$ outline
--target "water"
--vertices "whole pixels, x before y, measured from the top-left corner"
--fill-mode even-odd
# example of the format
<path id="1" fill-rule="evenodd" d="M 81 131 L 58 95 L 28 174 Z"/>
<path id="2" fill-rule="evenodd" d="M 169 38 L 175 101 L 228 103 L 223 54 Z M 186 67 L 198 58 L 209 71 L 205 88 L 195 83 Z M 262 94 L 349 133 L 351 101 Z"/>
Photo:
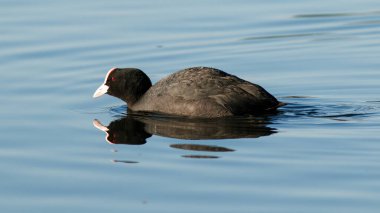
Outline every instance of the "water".
<path id="1" fill-rule="evenodd" d="M 1 76 L 0 135 L 0 205 L 3 212 L 245 212 L 378 212 L 380 208 L 380 59 L 380 3 L 376 1 L 244 1 L 120 1 L 3 1 L 0 8 L 0 58 Z M 169 121 L 165 118 L 125 116 L 126 106 L 119 100 L 108 96 L 93 100 L 91 96 L 110 67 L 137 67 L 145 71 L 154 82 L 179 69 L 199 65 L 216 67 L 263 86 L 287 105 L 276 114 L 252 119 L 242 118 L 229 122 L 217 121 Z M 114 145 L 106 142 L 105 133 L 94 127 L 93 123 L 112 131 Z"/>

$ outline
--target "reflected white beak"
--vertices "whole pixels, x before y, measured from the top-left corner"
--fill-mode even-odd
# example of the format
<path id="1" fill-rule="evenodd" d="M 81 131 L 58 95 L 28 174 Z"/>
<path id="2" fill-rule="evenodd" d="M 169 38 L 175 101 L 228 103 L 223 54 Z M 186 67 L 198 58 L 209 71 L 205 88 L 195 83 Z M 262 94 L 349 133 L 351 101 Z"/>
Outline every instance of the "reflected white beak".
<path id="1" fill-rule="evenodd" d="M 100 130 L 106 132 L 110 130 L 105 126 L 102 124 L 101 123 L 99 120 L 95 119 L 93 121 L 94 128 L 95 127 Z"/>
<path id="2" fill-rule="evenodd" d="M 100 130 L 106 133 L 105 139 L 108 143 L 113 144 L 112 142 L 108 140 L 109 135 L 108 133 L 109 129 L 105 126 L 102 124 L 101 123 L 99 120 L 95 119 L 93 121 L 94 128 L 95 127 Z"/>
<path id="3" fill-rule="evenodd" d="M 101 96 L 105 94 L 106 92 L 107 94 L 107 92 L 109 88 L 110 87 L 104 84 L 102 84 L 95 92 L 93 95 L 93 98 L 96 98 Z"/>

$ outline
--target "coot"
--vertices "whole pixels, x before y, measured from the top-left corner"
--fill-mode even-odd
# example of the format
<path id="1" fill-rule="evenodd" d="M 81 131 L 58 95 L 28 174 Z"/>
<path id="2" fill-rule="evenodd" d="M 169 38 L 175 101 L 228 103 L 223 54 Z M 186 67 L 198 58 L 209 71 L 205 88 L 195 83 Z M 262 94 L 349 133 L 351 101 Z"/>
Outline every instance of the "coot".
<path id="1" fill-rule="evenodd" d="M 273 96 L 260 86 L 244 80 L 220 70 L 214 68 L 204 67 L 192 67 L 174 73 L 164 78 L 153 85 L 147 75 L 141 70 L 134 68 L 113 68 L 109 70 L 102 85 L 96 90 L 93 96 L 95 98 L 104 94 L 108 94 L 121 99 L 127 103 L 129 110 L 137 112 L 150 112 L 192 117 L 211 118 L 241 115 L 247 115 L 258 114 L 273 111 L 284 104 L 280 102 Z"/>

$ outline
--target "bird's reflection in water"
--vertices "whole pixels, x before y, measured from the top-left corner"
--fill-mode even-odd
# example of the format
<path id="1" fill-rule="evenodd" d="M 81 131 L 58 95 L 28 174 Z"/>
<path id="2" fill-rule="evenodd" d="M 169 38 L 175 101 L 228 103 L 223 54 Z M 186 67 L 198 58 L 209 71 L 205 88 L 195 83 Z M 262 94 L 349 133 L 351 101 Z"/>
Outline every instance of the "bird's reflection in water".
<path id="1" fill-rule="evenodd" d="M 189 150 L 194 151 L 213 152 L 230 152 L 234 151 L 233 149 L 217 146 L 206 145 L 194 144 L 173 144 L 169 146 L 177 149 Z M 189 155 L 182 155 L 182 157 L 189 158 L 219 158 L 218 156 L 210 155 L 198 155 L 193 154 Z"/>
<path id="2" fill-rule="evenodd" d="M 126 163 L 130 164 L 139 163 L 137 161 L 123 160 L 113 160 L 113 162 L 118 163 Z"/>
<path id="3" fill-rule="evenodd" d="M 120 144 L 137 145 L 141 145 L 146 143 L 146 139 L 153 135 L 145 131 L 145 124 L 129 116 L 126 117 L 113 121 L 107 126 L 105 126 L 96 119 L 93 122 L 94 126 L 99 129 L 106 133 L 106 141 L 112 144 Z"/>
<path id="4" fill-rule="evenodd" d="M 267 126 L 270 122 L 270 116 L 256 117 L 242 117 L 211 119 L 195 119 L 171 117 L 156 115 L 126 115 L 128 116 L 112 121 L 107 127 L 100 123 L 96 118 L 93 122 L 94 126 L 106 133 L 106 141 L 113 144 L 142 145 L 146 143 L 146 139 L 154 135 L 179 139 L 196 140 L 219 139 L 248 138 L 256 138 L 270 135 L 276 132 L 276 129 Z M 210 152 L 214 153 L 221 152 L 231 152 L 235 150 L 229 148 L 218 146 L 194 144 L 181 144 L 180 143 L 170 145 L 171 148 L 193 151 Z M 188 154 L 181 157 L 190 158 L 219 158 L 215 155 L 199 154 Z M 131 162 L 133 161 L 116 160 L 113 162 Z"/>

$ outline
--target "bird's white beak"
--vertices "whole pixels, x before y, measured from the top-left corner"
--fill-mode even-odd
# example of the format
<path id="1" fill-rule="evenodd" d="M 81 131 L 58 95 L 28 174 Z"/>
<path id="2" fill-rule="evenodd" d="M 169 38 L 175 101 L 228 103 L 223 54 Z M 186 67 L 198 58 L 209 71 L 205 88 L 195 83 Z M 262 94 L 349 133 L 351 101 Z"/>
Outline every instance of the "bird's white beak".
<path id="1" fill-rule="evenodd" d="M 105 94 L 106 92 L 107 94 L 107 92 L 109 88 L 110 87 L 104 84 L 102 84 L 95 92 L 93 95 L 93 98 L 96 98 L 101 96 Z"/>

